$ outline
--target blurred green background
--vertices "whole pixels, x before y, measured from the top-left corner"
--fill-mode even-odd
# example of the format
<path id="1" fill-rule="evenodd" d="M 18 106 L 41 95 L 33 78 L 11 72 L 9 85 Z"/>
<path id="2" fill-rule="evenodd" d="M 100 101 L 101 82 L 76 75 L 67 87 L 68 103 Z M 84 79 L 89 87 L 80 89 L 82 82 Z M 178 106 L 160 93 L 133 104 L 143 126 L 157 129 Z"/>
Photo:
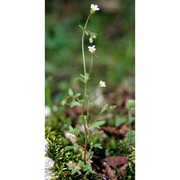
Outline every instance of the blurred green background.
<path id="1" fill-rule="evenodd" d="M 91 88 L 98 84 L 100 80 L 106 81 L 107 86 L 106 91 L 112 92 L 119 87 L 122 83 L 126 82 L 129 86 L 134 87 L 135 71 L 135 0 L 101 0 L 97 1 L 85 0 L 46 0 L 45 3 L 45 77 L 46 87 L 45 91 L 46 97 L 45 101 L 47 105 L 51 106 L 53 101 L 60 101 L 69 87 L 76 86 L 78 87 L 78 82 L 74 79 L 83 73 L 83 68 L 81 50 L 81 39 L 82 33 L 79 25 L 83 26 L 89 13 L 91 3 L 98 4 L 100 11 L 97 11 L 91 18 L 87 28 L 92 31 L 97 33 L 98 35 L 93 44 L 95 44 L 97 49 L 96 54 L 98 58 L 94 58 L 94 64 L 92 73 Z M 86 37 L 85 44 L 86 61 L 90 60 L 87 46 L 90 45 Z"/>

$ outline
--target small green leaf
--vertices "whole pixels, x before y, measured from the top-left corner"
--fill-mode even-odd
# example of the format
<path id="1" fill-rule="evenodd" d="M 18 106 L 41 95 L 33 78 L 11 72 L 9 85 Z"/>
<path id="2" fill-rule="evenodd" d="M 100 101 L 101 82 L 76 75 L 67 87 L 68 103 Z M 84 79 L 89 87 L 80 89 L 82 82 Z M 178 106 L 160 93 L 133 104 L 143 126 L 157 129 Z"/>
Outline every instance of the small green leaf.
<path id="1" fill-rule="evenodd" d="M 83 119 L 87 121 L 88 117 L 87 115 L 84 115 L 83 114 L 82 118 L 85 118 Z"/>
<path id="2" fill-rule="evenodd" d="M 73 128 L 70 124 L 69 127 L 69 131 L 71 131 L 72 133 L 73 129 Z"/>
<path id="3" fill-rule="evenodd" d="M 96 104 L 94 102 L 90 102 L 90 106 L 94 106 Z"/>
<path id="4" fill-rule="evenodd" d="M 102 148 L 101 144 L 97 143 L 93 145 L 96 149 L 97 148 L 102 149 Z"/>
<path id="5" fill-rule="evenodd" d="M 81 28 L 84 32 L 84 28 L 80 25 L 79 24 L 80 30 Z"/>
<path id="6" fill-rule="evenodd" d="M 70 108 L 73 108 L 75 106 L 81 106 L 81 104 L 80 103 L 76 101 L 72 101 L 70 104 Z"/>
<path id="7" fill-rule="evenodd" d="M 80 103 L 77 101 L 73 101 L 70 103 L 70 107 L 73 108 L 75 106 L 82 106 L 81 103 Z"/>
<path id="8" fill-rule="evenodd" d="M 84 75 L 80 74 L 81 78 L 80 78 L 84 83 L 88 83 L 87 82 L 90 78 L 89 79 L 89 74 L 87 72 L 86 75 Z"/>
<path id="9" fill-rule="evenodd" d="M 92 33 L 92 38 L 96 39 L 97 38 L 97 34 L 96 33 Z"/>
<path id="10" fill-rule="evenodd" d="M 80 96 L 82 94 L 80 93 L 76 93 L 74 96 L 74 98 L 76 98 Z"/>
<path id="11" fill-rule="evenodd" d="M 93 106 L 94 105 L 94 101 L 93 103 L 89 98 L 88 96 L 87 98 L 87 102 L 88 106 Z"/>
<path id="12" fill-rule="evenodd" d="M 88 30 L 87 32 L 86 30 L 85 33 L 88 37 L 89 33 Z"/>
<path id="13" fill-rule="evenodd" d="M 94 144 L 92 143 L 94 142 L 90 142 L 90 147 L 92 148 Z"/>
<path id="14" fill-rule="evenodd" d="M 82 105 L 84 103 L 84 99 L 80 99 L 79 101 Z"/>
<path id="15" fill-rule="evenodd" d="M 85 82 L 85 76 L 81 74 L 80 75 L 80 79 L 84 84 Z"/>
<path id="16" fill-rule="evenodd" d="M 129 124 L 131 124 L 134 120 L 135 122 L 135 118 L 134 117 L 130 117 L 129 120 Z"/>
<path id="17" fill-rule="evenodd" d="M 87 82 L 90 78 L 88 73 L 86 73 L 85 78 L 85 82 Z"/>
<path id="18" fill-rule="evenodd" d="M 76 150 L 80 147 L 74 146 L 68 146 L 64 147 L 66 150 Z"/>
<path id="19" fill-rule="evenodd" d="M 59 103 L 63 106 L 65 106 L 67 103 L 67 99 L 64 99 Z"/>
<path id="20" fill-rule="evenodd" d="M 81 74 L 80 75 L 81 77 L 85 79 L 85 76 Z"/>
<path id="21" fill-rule="evenodd" d="M 132 110 L 135 109 L 135 100 L 131 99 L 129 99 L 126 103 L 126 108 L 127 106 L 128 110 Z"/>
<path id="22" fill-rule="evenodd" d="M 68 90 L 69 97 L 70 95 L 72 97 L 74 94 L 72 89 L 70 87 Z"/>
<path id="23" fill-rule="evenodd" d="M 69 124 L 69 128 L 68 132 L 73 134 L 77 136 L 78 136 L 79 132 L 79 129 L 78 128 L 74 128 L 70 125 Z"/>
<path id="24" fill-rule="evenodd" d="M 101 113 L 108 109 L 109 105 L 107 104 L 105 104 L 102 106 Z"/>
<path id="25" fill-rule="evenodd" d="M 115 126 L 117 127 L 126 122 L 126 119 L 124 118 L 117 118 L 115 121 Z"/>
<path id="26" fill-rule="evenodd" d="M 90 128 L 100 128 L 100 126 L 101 126 L 106 122 L 104 121 L 97 121 L 91 125 Z"/>
<path id="27" fill-rule="evenodd" d="M 117 106 L 115 105 L 111 106 L 109 108 L 111 111 L 115 109 Z"/>

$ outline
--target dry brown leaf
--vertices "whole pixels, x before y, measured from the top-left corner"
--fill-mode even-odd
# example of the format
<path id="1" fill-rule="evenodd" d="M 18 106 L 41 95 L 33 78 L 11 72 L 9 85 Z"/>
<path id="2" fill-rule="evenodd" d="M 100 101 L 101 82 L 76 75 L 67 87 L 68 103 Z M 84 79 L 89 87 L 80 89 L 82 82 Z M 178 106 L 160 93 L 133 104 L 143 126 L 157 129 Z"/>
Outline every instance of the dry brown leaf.
<path id="1" fill-rule="evenodd" d="M 115 168 L 120 167 L 124 166 L 123 165 L 128 163 L 127 157 L 125 156 L 111 156 L 113 157 L 108 157 L 103 160 L 108 163 L 111 167 Z"/>
<path id="2" fill-rule="evenodd" d="M 128 165 L 128 160 L 126 156 L 111 156 L 113 157 L 108 157 L 104 159 L 105 164 L 106 163 L 105 167 L 105 171 L 108 176 L 112 179 L 115 178 L 113 179 L 117 179 L 117 175 L 116 177 L 112 168 L 117 169 L 115 168 L 119 168 L 120 170 L 120 176 L 118 178 L 121 180 L 124 175 L 125 175 L 126 169 Z"/>
<path id="3" fill-rule="evenodd" d="M 128 165 L 127 163 L 125 164 L 121 167 L 120 168 L 120 172 L 121 176 L 124 176 L 126 171 L 126 169 Z"/>
<path id="4" fill-rule="evenodd" d="M 117 176 L 115 174 L 114 170 L 107 164 L 106 163 L 105 168 L 103 171 L 111 180 L 117 180 Z"/>
<path id="5" fill-rule="evenodd" d="M 122 126 L 115 128 L 116 127 L 105 126 L 107 127 L 102 127 L 102 130 L 105 130 L 103 131 L 110 135 L 114 135 L 122 137 L 126 134 L 129 132 L 127 131 L 129 131 L 127 126 L 125 125 L 120 125 Z"/>

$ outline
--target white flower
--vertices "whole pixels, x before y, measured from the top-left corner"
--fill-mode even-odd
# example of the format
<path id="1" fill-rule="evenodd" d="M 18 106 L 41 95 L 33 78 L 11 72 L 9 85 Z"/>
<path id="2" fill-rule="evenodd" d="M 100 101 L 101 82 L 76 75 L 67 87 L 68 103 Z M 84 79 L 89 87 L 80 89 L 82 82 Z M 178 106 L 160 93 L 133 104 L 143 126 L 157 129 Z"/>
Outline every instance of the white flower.
<path id="1" fill-rule="evenodd" d="M 76 170 L 80 170 L 81 168 L 78 164 L 72 161 L 70 161 L 66 164 L 71 168 Z"/>
<path id="2" fill-rule="evenodd" d="M 47 157 L 45 157 L 45 180 L 49 180 L 52 179 L 52 175 L 53 175 L 51 171 L 52 166 L 53 168 L 54 162 L 51 158 Z"/>
<path id="3" fill-rule="evenodd" d="M 45 106 L 45 117 L 47 117 L 51 116 L 52 112 L 51 113 L 51 108 L 49 106 Z M 58 107 L 57 106 L 53 106 L 53 111 L 56 112 L 58 111 Z"/>
<path id="4" fill-rule="evenodd" d="M 51 110 L 49 106 L 45 106 L 45 117 L 51 116 Z"/>
<path id="5" fill-rule="evenodd" d="M 94 12 L 100 10 L 98 6 L 99 5 L 91 4 L 91 8 L 92 12 Z"/>
<path id="6" fill-rule="evenodd" d="M 54 162 L 51 158 L 47 157 L 45 157 L 45 169 L 51 169 L 53 167 L 54 163 Z"/>
<path id="7" fill-rule="evenodd" d="M 67 132 L 65 132 L 65 137 L 70 140 L 73 144 L 75 144 L 77 140 L 77 138 L 74 134 Z"/>
<path id="8" fill-rule="evenodd" d="M 99 83 L 100 88 L 101 87 L 106 87 L 106 86 L 105 82 L 101 81 Z"/>
<path id="9" fill-rule="evenodd" d="M 45 138 L 45 151 L 46 153 L 49 147 L 49 144 L 47 140 Z"/>
<path id="10" fill-rule="evenodd" d="M 93 54 L 96 50 L 95 45 L 91 46 L 88 46 L 89 51 Z"/>
<path id="11" fill-rule="evenodd" d="M 53 111 L 56 112 L 58 111 L 58 107 L 54 105 L 53 107 Z"/>

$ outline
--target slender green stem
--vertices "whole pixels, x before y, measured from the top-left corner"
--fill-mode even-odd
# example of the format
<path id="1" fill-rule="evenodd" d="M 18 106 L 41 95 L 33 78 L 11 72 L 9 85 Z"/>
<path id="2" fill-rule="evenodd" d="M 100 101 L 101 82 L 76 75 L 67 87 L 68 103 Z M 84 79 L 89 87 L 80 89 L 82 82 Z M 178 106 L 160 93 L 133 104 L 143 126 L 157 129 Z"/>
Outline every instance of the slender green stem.
<path id="1" fill-rule="evenodd" d="M 93 60 L 93 53 L 91 57 L 90 67 L 88 75 L 88 79 L 89 78 L 92 70 Z M 89 108 L 90 108 L 89 104 L 87 102 L 87 116 L 88 120 L 90 117 L 88 116 L 90 116 L 89 112 Z M 86 93 L 87 93 L 87 92 L 86 91 Z M 90 101 L 90 98 L 89 99 Z M 89 125 L 89 124 L 88 123 L 88 125 Z"/>
<path id="2" fill-rule="evenodd" d="M 84 37 L 86 28 L 91 15 L 91 13 L 90 13 L 86 21 L 85 25 L 83 29 L 82 38 L 82 54 L 83 62 L 84 72 L 84 76 L 86 76 L 86 64 L 84 50 Z"/>
<path id="3" fill-rule="evenodd" d="M 101 116 L 102 112 L 100 112 L 91 123 L 90 127 L 94 122 L 96 122 L 97 121 L 100 116 Z"/>
<path id="4" fill-rule="evenodd" d="M 85 142 L 84 155 L 84 164 L 88 163 L 86 161 L 86 151 L 88 138 L 87 137 L 87 131 L 86 122 L 84 118 L 83 111 L 83 106 L 81 110 L 81 114 L 83 121 L 84 128 L 85 130 Z"/>
<path id="5" fill-rule="evenodd" d="M 128 112 L 128 116 L 129 126 L 129 130 L 131 130 L 131 113 L 129 109 Z"/>
<path id="6" fill-rule="evenodd" d="M 84 100 L 86 100 L 87 88 L 87 83 L 85 81 L 84 90 Z"/>
<path id="7" fill-rule="evenodd" d="M 93 62 L 93 55 L 92 53 L 91 59 L 89 72 L 89 78 L 92 70 Z"/>
<path id="8" fill-rule="evenodd" d="M 84 48 L 84 38 L 87 25 L 91 15 L 91 13 L 90 13 L 87 19 L 83 29 L 82 38 L 82 55 L 83 63 L 84 73 L 85 81 L 84 85 L 85 83 L 84 90 L 84 103 L 86 103 L 87 89 L 87 80 L 86 65 L 85 55 Z M 85 131 L 85 142 L 84 157 L 84 161 L 85 165 L 87 163 L 86 160 L 86 153 L 87 149 L 86 151 L 88 140 L 88 136 L 89 132 L 87 127 L 87 123 L 84 117 L 84 112 L 83 107 L 82 105 L 82 109 L 81 113 L 83 120 L 84 127 Z"/>

